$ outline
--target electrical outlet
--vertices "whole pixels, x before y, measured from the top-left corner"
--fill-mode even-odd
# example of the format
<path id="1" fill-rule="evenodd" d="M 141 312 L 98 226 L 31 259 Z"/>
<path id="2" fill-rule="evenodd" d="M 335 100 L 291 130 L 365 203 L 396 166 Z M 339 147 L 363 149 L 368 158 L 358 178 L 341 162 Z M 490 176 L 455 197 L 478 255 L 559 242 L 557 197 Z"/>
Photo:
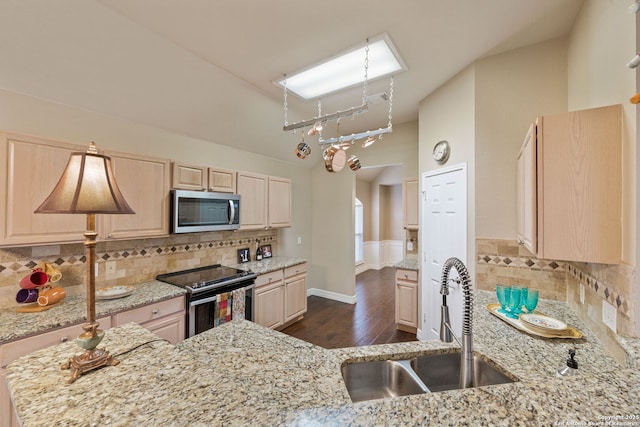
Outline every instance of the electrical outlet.
<path id="1" fill-rule="evenodd" d="M 615 333 L 617 333 L 616 326 L 617 316 L 617 312 L 615 307 L 606 301 L 602 299 L 602 319 L 603 323 L 611 329 Z"/>
<path id="2" fill-rule="evenodd" d="M 299 236 L 297 240 L 299 246 L 300 245 L 302 244 L 302 238 Z"/>
<path id="3" fill-rule="evenodd" d="M 94 267 L 95 269 L 95 277 L 98 277 L 99 276 L 99 272 L 98 263 L 96 262 Z"/>
<path id="4" fill-rule="evenodd" d="M 106 273 L 107 277 L 114 276 L 115 276 L 116 272 L 116 261 L 108 261 L 104 264 L 106 264 Z"/>
<path id="5" fill-rule="evenodd" d="M 584 304 L 585 300 L 585 288 L 583 284 L 584 283 L 580 283 L 579 288 L 579 295 L 580 303 L 583 304 Z"/>

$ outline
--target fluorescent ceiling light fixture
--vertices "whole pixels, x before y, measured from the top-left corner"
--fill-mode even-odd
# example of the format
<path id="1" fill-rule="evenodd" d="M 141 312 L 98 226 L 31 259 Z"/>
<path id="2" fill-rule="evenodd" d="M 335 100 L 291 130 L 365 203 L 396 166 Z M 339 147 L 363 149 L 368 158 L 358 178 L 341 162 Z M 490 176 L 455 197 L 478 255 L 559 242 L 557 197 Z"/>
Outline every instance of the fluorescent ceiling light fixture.
<path id="1" fill-rule="evenodd" d="M 328 60 L 304 70 L 287 76 L 286 81 L 287 90 L 305 100 L 312 100 L 348 88 L 360 85 L 364 82 L 365 70 L 366 44 L 362 44 Z M 394 74 L 406 70 L 406 66 L 398 54 L 389 37 L 385 34 L 369 39 L 368 70 L 368 80 L 370 81 Z M 274 82 L 284 88 L 285 77 Z"/>

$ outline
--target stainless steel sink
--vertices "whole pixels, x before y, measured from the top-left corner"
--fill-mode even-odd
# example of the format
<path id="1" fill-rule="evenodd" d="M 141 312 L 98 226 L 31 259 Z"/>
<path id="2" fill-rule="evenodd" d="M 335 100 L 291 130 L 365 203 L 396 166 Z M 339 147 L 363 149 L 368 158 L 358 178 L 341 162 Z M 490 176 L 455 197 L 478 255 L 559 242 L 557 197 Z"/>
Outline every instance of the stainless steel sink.
<path id="1" fill-rule="evenodd" d="M 460 352 L 437 354 L 417 357 L 411 360 L 411 366 L 426 386 L 433 392 L 456 389 L 460 388 L 459 380 L 460 376 Z M 477 387 L 509 383 L 517 381 L 501 370 L 497 367 L 474 354 L 474 370 L 473 387 Z"/>
<path id="2" fill-rule="evenodd" d="M 352 401 L 355 402 L 424 393 L 428 391 L 412 369 L 408 360 L 400 361 L 387 360 L 347 364 L 342 367 L 342 374 Z"/>
<path id="3" fill-rule="evenodd" d="M 349 394 L 353 402 L 450 390 L 460 388 L 460 352 L 449 353 L 421 356 L 408 360 L 389 360 L 351 363 L 343 365 L 342 374 Z M 474 354 L 474 370 L 473 387 L 501 384 L 518 381 L 497 367 Z"/>

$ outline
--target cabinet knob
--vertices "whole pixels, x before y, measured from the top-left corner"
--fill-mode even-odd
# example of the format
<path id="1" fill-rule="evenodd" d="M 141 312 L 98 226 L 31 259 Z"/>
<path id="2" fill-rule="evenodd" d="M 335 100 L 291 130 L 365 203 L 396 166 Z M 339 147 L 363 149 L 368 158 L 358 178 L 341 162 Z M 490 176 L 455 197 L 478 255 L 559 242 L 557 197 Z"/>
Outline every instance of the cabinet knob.
<path id="1" fill-rule="evenodd" d="M 405 273 L 404 275 L 406 280 L 407 278 L 408 280 L 408 274 Z"/>
<path id="2" fill-rule="evenodd" d="M 158 314 L 159 310 L 157 309 L 153 309 L 152 312 L 153 315 Z"/>
<path id="3" fill-rule="evenodd" d="M 64 343 L 68 341 L 68 337 L 64 336 L 65 337 L 61 337 L 60 340 L 61 343 Z"/>
<path id="4" fill-rule="evenodd" d="M 112 233 L 108 233 L 106 237 L 108 238 L 112 238 L 113 237 Z"/>
<path id="5" fill-rule="evenodd" d="M 517 241 L 518 245 L 523 245 L 524 243 L 524 241 L 520 238 L 518 238 Z"/>

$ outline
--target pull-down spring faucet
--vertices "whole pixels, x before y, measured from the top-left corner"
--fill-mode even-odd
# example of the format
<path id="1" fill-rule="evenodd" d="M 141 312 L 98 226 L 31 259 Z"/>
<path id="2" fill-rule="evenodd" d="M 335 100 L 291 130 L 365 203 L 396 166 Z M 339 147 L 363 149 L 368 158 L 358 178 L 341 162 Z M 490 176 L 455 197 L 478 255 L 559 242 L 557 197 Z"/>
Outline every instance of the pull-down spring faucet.
<path id="1" fill-rule="evenodd" d="M 471 279 L 467 270 L 462 261 L 455 257 L 451 257 L 445 261 L 443 265 L 441 281 L 441 292 L 442 298 L 440 339 L 445 342 L 452 342 L 452 335 L 461 346 L 460 385 L 461 388 L 468 388 L 473 387 L 474 371 L 472 337 L 472 324 L 473 296 L 471 290 Z M 449 293 L 449 273 L 452 267 L 455 267 L 459 275 L 461 284 L 463 289 L 463 309 L 462 332 L 461 340 L 456 337 L 451 327 L 449 319 L 449 315 L 446 298 Z"/>

